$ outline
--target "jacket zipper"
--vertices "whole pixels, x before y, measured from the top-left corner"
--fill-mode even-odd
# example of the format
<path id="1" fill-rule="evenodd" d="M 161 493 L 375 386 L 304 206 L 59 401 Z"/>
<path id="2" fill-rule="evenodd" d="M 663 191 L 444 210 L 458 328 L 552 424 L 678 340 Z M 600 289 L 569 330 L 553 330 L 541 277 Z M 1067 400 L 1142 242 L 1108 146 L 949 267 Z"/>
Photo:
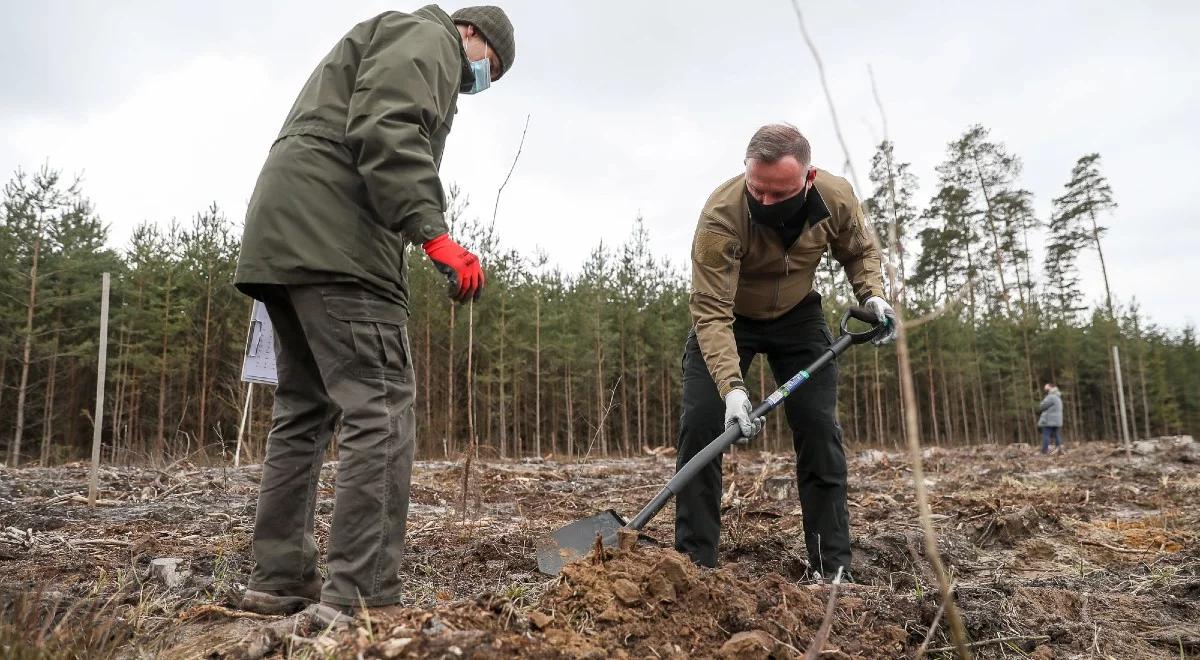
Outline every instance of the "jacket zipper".
<path id="1" fill-rule="evenodd" d="M 776 298 L 777 296 L 777 301 L 781 294 L 782 285 L 787 279 L 790 274 L 790 258 L 789 253 L 785 250 L 784 254 L 785 276 L 778 284 Z M 785 310 L 779 309 L 776 313 L 781 313 Z"/>

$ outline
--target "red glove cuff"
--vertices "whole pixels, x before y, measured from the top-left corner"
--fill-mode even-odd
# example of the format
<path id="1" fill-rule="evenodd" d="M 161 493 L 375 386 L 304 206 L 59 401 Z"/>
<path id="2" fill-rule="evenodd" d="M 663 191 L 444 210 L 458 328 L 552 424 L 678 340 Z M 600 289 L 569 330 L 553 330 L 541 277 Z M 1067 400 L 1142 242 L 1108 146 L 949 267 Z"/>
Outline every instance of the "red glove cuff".
<path id="1" fill-rule="evenodd" d="M 425 242 L 422 246 L 427 255 L 432 256 L 434 252 L 443 249 L 448 244 L 455 245 L 453 241 L 450 238 L 448 233 L 443 234 L 438 236 Z"/>
<path id="2" fill-rule="evenodd" d="M 456 243 L 445 233 L 423 243 L 423 249 L 438 269 L 451 280 L 451 297 L 463 302 L 470 298 L 478 298 L 484 284 L 485 280 L 478 258 L 469 251 Z"/>

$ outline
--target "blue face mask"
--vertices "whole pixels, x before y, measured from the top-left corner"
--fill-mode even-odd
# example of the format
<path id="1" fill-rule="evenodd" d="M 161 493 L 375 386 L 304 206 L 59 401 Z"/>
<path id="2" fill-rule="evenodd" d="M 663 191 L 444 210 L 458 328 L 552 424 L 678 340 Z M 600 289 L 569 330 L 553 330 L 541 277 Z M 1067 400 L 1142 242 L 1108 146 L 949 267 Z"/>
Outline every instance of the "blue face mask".
<path id="1" fill-rule="evenodd" d="M 470 62 L 470 67 L 474 79 L 470 87 L 461 91 L 465 94 L 476 94 L 490 87 L 491 79 L 491 67 L 489 58 L 485 57 L 479 60 Z"/>

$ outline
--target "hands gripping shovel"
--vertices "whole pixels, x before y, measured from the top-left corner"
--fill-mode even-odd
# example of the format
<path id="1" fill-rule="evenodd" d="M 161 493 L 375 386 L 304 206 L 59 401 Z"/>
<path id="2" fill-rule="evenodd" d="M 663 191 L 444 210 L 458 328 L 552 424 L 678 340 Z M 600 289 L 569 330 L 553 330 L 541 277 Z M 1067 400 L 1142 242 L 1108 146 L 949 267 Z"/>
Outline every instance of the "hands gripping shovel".
<path id="1" fill-rule="evenodd" d="M 618 529 L 625 528 L 637 533 L 707 464 L 743 437 L 738 424 L 733 424 L 679 469 L 661 491 L 628 523 L 614 510 L 610 509 L 587 518 L 570 523 L 537 543 L 538 568 L 544 574 L 557 575 L 565 564 L 582 557 L 597 545 L 597 536 L 604 546 L 616 547 L 618 543 Z M 887 324 L 878 320 L 874 312 L 865 308 L 853 307 L 847 310 L 840 322 L 841 335 L 818 359 L 795 375 L 755 408 L 751 415 L 752 420 L 762 417 L 780 405 L 786 397 L 818 371 L 842 354 L 851 345 L 865 343 L 885 332 Z M 856 333 L 850 331 L 847 326 L 851 318 L 870 324 L 870 329 Z"/>

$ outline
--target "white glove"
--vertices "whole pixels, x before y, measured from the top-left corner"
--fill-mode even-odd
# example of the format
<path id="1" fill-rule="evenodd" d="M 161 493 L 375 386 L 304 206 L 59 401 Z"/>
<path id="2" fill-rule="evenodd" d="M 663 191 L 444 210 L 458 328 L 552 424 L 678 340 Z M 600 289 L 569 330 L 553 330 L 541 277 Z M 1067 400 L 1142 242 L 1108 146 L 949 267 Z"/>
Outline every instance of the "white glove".
<path id="1" fill-rule="evenodd" d="M 885 324 L 885 332 L 871 341 L 875 346 L 881 346 L 891 342 L 896 338 L 898 319 L 893 309 L 885 300 L 878 296 L 871 296 L 864 303 L 864 307 L 873 311 L 879 321 Z"/>
<path id="2" fill-rule="evenodd" d="M 756 419 L 751 419 L 752 408 L 747 391 L 741 388 L 734 388 L 724 397 L 725 407 L 725 424 L 726 428 L 735 423 L 739 426 L 744 438 L 749 439 L 757 435 L 762 429 L 765 417 L 760 417 Z"/>

